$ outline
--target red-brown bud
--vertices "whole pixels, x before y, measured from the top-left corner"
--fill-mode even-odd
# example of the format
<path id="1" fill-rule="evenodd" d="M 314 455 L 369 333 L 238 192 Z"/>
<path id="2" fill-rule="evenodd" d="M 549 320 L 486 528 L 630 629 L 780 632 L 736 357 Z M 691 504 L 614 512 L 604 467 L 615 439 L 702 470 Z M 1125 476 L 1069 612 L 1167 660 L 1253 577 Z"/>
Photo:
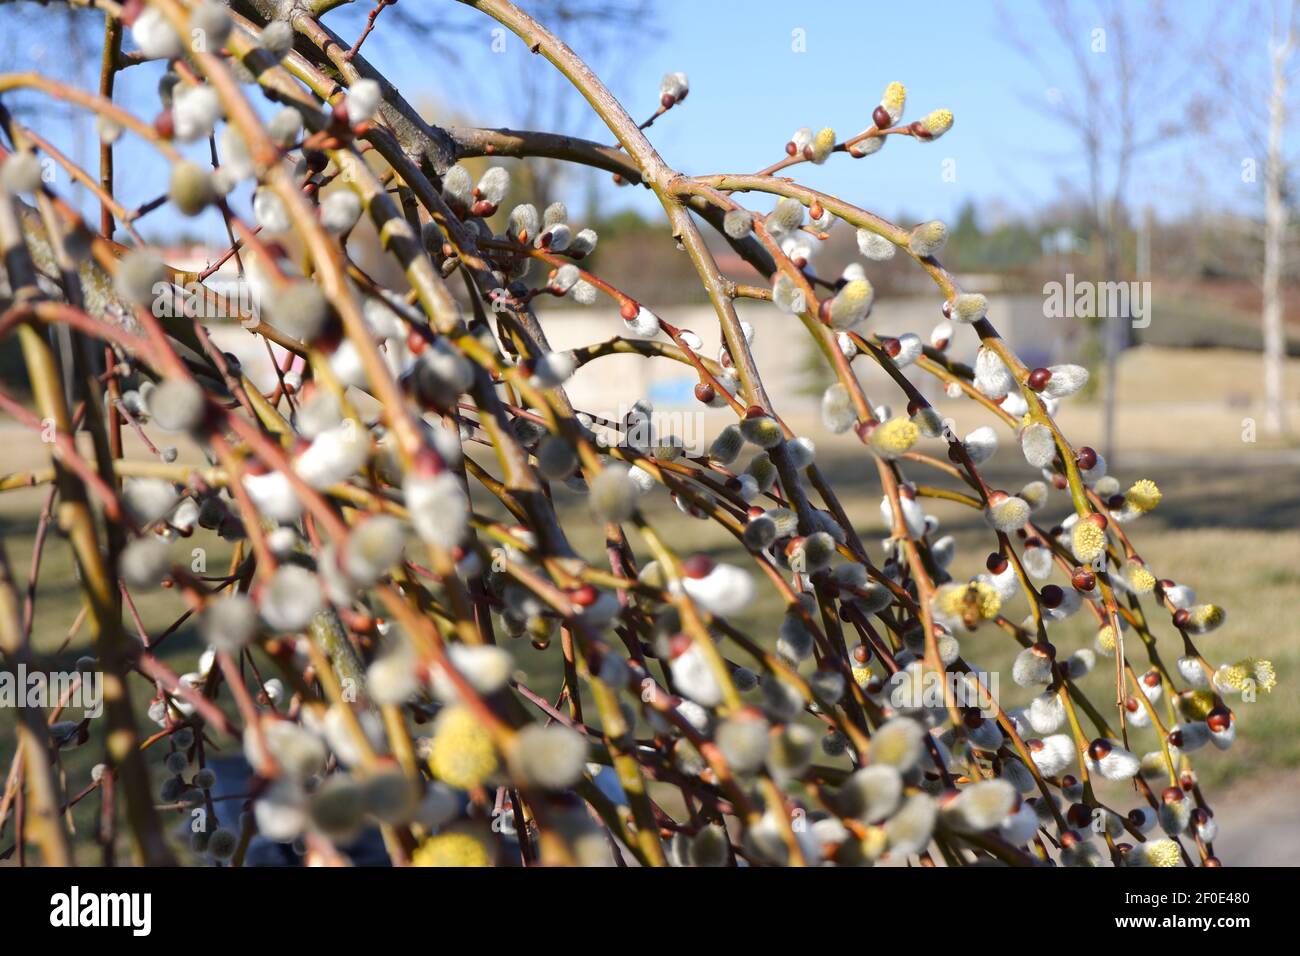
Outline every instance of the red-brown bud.
<path id="1" fill-rule="evenodd" d="M 708 576 L 714 569 L 715 563 L 709 556 L 701 554 L 697 554 L 688 558 L 682 563 L 683 571 L 688 578 L 699 579 Z"/>
<path id="2" fill-rule="evenodd" d="M 174 118 L 171 109 L 164 109 L 155 118 L 153 125 L 155 130 L 161 138 L 168 140 L 172 139 L 174 135 Z"/>
<path id="3" fill-rule="evenodd" d="M 570 592 L 571 601 L 576 605 L 582 607 L 586 607 L 590 606 L 596 602 L 599 596 L 597 589 L 589 584 L 585 584 Z"/>

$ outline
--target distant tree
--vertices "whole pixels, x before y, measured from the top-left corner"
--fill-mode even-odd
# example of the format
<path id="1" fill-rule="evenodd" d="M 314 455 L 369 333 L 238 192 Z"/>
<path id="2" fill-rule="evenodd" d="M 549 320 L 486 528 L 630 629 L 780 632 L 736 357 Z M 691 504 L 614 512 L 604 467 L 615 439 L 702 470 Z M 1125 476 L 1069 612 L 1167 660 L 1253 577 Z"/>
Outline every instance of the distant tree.
<path id="1" fill-rule="evenodd" d="M 1257 182 L 1255 157 L 1263 155 L 1262 305 L 1264 410 L 1262 423 L 1265 433 L 1281 434 L 1287 431 L 1284 391 L 1286 341 L 1282 292 L 1286 240 L 1290 231 L 1287 181 L 1291 166 L 1284 139 L 1294 109 L 1289 85 L 1296 69 L 1297 17 L 1300 13 L 1295 0 L 1259 0 L 1246 6 L 1226 5 L 1221 12 L 1229 42 L 1220 44 L 1215 53 L 1216 80 L 1239 108 L 1234 110 L 1239 136 L 1210 138 L 1239 164 L 1244 140 L 1248 166 L 1241 173 L 1251 183 Z"/>
<path id="2" fill-rule="evenodd" d="M 462 64 L 468 43 L 495 44 L 491 49 L 514 53 L 503 70 L 446 70 L 438 76 L 451 92 L 491 100 L 483 106 L 522 129 L 543 129 L 588 137 L 597 130 L 592 112 L 571 84 L 558 72 L 538 74 L 532 58 L 505 44 L 503 30 L 488 31 L 473 9 L 457 3 L 398 3 L 382 15 L 391 16 L 401 28 L 388 34 L 403 37 L 422 57 L 432 53 Z M 576 40 L 580 52 L 595 70 L 616 77 L 632 56 L 661 35 L 656 4 L 648 0 L 537 0 L 529 10 Z M 588 172 L 575 170 L 560 160 L 533 156 L 526 161 L 530 171 L 530 189 L 534 201 L 546 204 L 558 198 L 562 185 L 571 196 L 567 183 Z M 350 11 L 354 20 L 365 18 L 365 9 Z"/>
<path id="3" fill-rule="evenodd" d="M 1195 59 L 1185 55 L 1185 44 L 1168 4 L 1160 0 L 1139 6 L 1110 0 L 1075 5 L 1062 0 L 1041 0 L 1041 22 L 1046 29 L 1030 31 L 1021 26 L 1028 18 L 1020 7 L 1015 15 L 1003 8 L 1009 43 L 1040 71 L 1048 95 L 1029 97 L 1029 102 L 1052 121 L 1063 125 L 1077 138 L 1078 156 L 1085 168 L 1093 237 L 1101 274 L 1107 282 L 1123 278 L 1122 233 L 1126 219 L 1126 197 L 1136 163 L 1145 154 L 1189 129 L 1197 104 L 1192 95 Z M 1102 329 L 1106 371 L 1104 385 L 1105 404 L 1104 451 L 1108 458 L 1113 450 L 1117 354 L 1131 342 L 1132 332 L 1126 316 L 1107 316 Z"/>

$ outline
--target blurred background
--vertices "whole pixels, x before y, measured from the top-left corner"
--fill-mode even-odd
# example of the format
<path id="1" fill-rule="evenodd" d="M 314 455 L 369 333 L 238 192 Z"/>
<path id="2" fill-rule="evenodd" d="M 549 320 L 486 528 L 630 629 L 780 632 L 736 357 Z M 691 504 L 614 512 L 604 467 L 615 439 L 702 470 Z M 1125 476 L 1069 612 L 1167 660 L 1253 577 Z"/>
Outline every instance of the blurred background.
<path id="1" fill-rule="evenodd" d="M 1217 790 L 1225 864 L 1300 861 L 1300 804 L 1278 797 L 1300 782 L 1300 707 L 1292 683 L 1299 659 L 1293 609 L 1300 594 L 1300 303 L 1296 160 L 1300 157 L 1300 44 L 1295 2 L 934 1 L 928 4 L 659 0 L 540 0 L 522 4 L 584 56 L 638 121 L 654 113 L 662 73 L 683 70 L 691 79 L 690 97 L 647 131 L 667 163 L 687 173 L 752 172 L 777 161 L 796 128 L 832 126 L 842 139 L 866 128 L 887 82 L 908 86 L 908 120 L 943 106 L 955 113 L 954 129 L 933 144 L 893 137 L 877 155 L 795 167 L 797 179 L 904 225 L 940 217 L 952 231 L 942 259 L 966 290 L 989 294 L 991 320 L 1029 365 L 1078 361 L 1094 373 L 1086 394 L 1067 403 L 1058 419 L 1072 441 L 1102 449 L 1121 483 L 1152 477 L 1166 494 L 1163 505 L 1133 529 L 1139 548 L 1153 569 L 1228 607 L 1228 624 L 1204 648 L 1214 661 L 1267 656 L 1278 666 L 1280 691 L 1240 708 L 1241 735 L 1232 751 L 1197 756 L 1202 779 Z M 545 129 L 609 143 L 610 135 L 558 73 L 491 21 L 453 2 L 404 0 L 383 10 L 362 51 L 433 124 Z M 716 322 L 686 257 L 674 248 L 653 194 L 560 162 L 500 160 L 515 176 L 507 203 L 566 201 L 573 223 L 598 229 L 601 243 L 587 267 L 717 348 Z M 826 434 L 815 412 L 829 375 L 789 317 L 758 303 L 741 312 L 757 328 L 756 358 L 786 420 L 810 436 L 866 541 L 881 538 L 878 489 L 856 443 Z M 103 16 L 54 3 L 0 2 L 0 61 L 8 71 L 37 70 L 93 90 L 98 82 Z M 613 356 L 580 371 L 570 390 L 577 408 L 614 419 L 641 396 L 661 410 L 698 413 L 683 366 Z M 877 293 L 872 330 L 926 335 L 941 319 L 939 294 L 908 259 L 866 264 Z M 95 169 L 99 146 L 92 120 L 63 104 L 28 94 L 5 94 L 3 104 L 83 167 Z M 134 223 L 178 267 L 201 268 L 228 245 L 219 215 L 183 220 L 164 206 Z M 37 595 L 38 648 L 75 658 L 82 650 L 64 640 L 78 610 L 67 549 L 53 549 Z M 612 308 L 575 309 L 544 299 L 540 311 L 557 349 L 607 338 L 622 329 Z M 118 196 L 130 208 L 149 205 L 166 179 L 161 162 L 127 138 L 116 147 Z M 0 494 L 0 529 L 15 568 L 25 568 L 45 491 L 33 489 Z M 121 72 L 114 99 L 144 118 L 158 113 L 159 63 Z M 3 422 L 4 474 L 34 467 L 46 448 L 15 423 Z M 965 548 L 956 571 L 984 563 L 978 515 L 934 508 Z M 857 253 L 852 230 L 840 224 L 811 260 L 817 274 L 833 278 Z M 961 435 L 992 420 L 910 372 Z M 1060 314 L 1054 292 L 1118 283 L 1131 293 L 1127 306 L 1108 307 L 1105 295 Z M 682 545 L 736 558 L 711 530 L 665 510 Z M 363 30 L 371 4 L 357 1 L 327 14 L 324 22 L 349 42 Z M 262 344 L 236 327 L 213 330 L 253 370 L 267 359 Z M 372 235 L 359 226 L 349 243 L 352 257 L 391 282 Z M 1031 477 L 1012 449 L 991 464 L 991 483 L 1014 487 Z M 55 167 L 54 188 L 98 223 L 98 203 Z M 184 628 L 167 645 L 175 671 L 187 670 L 201 648 Z M 174 596 L 141 596 L 144 626 L 175 619 Z M 25 386 L 12 342 L 0 343 L 0 377 L 16 392 Z M 714 242 L 723 271 L 740 282 L 756 277 L 721 241 Z M 873 402 L 899 404 L 898 391 L 858 365 Z M 970 360 L 977 340 L 963 328 L 951 346 L 957 359 Z M 993 669 L 1014 650 L 990 646 L 976 660 Z M 0 714 L 0 761 L 13 749 Z M 1104 698 L 1105 672 L 1084 683 Z M 751 616 L 757 628 L 770 608 L 760 602 Z M 706 418 L 710 436 L 726 419 Z"/>

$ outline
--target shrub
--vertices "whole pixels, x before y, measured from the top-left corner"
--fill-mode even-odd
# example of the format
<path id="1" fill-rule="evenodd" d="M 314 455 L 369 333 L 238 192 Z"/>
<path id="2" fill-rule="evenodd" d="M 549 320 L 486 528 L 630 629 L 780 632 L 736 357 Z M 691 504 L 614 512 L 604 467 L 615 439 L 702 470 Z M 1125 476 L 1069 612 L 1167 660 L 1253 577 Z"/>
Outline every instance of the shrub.
<path id="1" fill-rule="evenodd" d="M 1225 613 L 1146 565 L 1127 529 L 1161 501 L 1152 481 L 1122 485 L 1092 448 L 1072 446 L 1052 416 L 1088 379 L 1079 365 L 1028 369 L 996 331 L 984 296 L 964 290 L 938 260 L 949 230 L 939 220 L 904 227 L 797 182 L 801 164 L 866 158 L 894 139 L 921 150 L 954 125 L 947 109 L 904 123 L 905 88 L 892 82 L 859 135 L 798 129 L 778 162 L 755 174 L 681 175 L 657 155 L 642 130 L 689 97 L 687 77 L 667 74 L 654 115 L 638 125 L 566 45 L 506 0 L 471 0 L 574 82 L 618 140 L 618 148 L 537 132 L 438 129 L 427 124 L 362 56 L 341 49 L 302 4 L 288 21 L 233 14 L 218 4 L 157 0 L 121 12 L 142 58 L 168 60 L 162 112 L 141 120 L 101 96 L 34 74 L 0 75 L 0 92 L 30 88 L 94 113 L 105 142 L 130 134 L 172 164 L 165 201 L 186 216 L 218 208 L 258 307 L 250 310 L 164 262 L 107 184 L 99 199 L 135 240 L 128 249 L 82 220 L 39 175 L 36 154 L 71 165 L 10 116 L 1 172 L 0 231 L 12 294 L 0 328 L 20 341 L 38 411 L 4 396 L 5 409 L 48 439 L 53 469 L 5 479 L 6 488 L 47 482 L 75 554 L 99 656 L 81 669 L 106 674 L 107 756 L 88 781 L 56 786 L 42 721 L 23 718 L 28 800 L 47 811 L 117 779 L 139 858 L 169 861 L 147 765 L 167 763 L 162 798 L 183 810 L 210 801 L 205 737 L 238 737 L 258 780 L 240 827 L 196 836 L 192 851 L 239 863 L 255 831 L 330 863 L 363 826 L 383 824 L 393 861 L 441 866 L 495 862 L 610 863 L 609 842 L 641 865 L 860 864 L 912 855 L 954 863 L 1213 865 L 1214 824 L 1190 752 L 1234 741 L 1230 697 L 1274 686 L 1268 661 L 1211 662 L 1197 645 Z M 538 154 L 590 165 L 654 190 L 716 313 L 724 346 L 715 361 L 699 340 L 583 266 L 599 239 L 559 205 L 504 207 L 512 185 L 504 165 L 473 176 L 460 159 Z M 880 485 L 883 547 L 859 536 L 875 516 L 846 514 L 806 438 L 792 433 L 766 390 L 735 300 L 759 299 L 810 337 L 834 379 L 820 402 L 827 430 L 855 433 Z M 581 367 L 618 352 L 686 364 L 698 378 L 697 400 L 735 415 L 704 452 L 658 433 L 647 402 L 616 423 L 573 409 L 563 385 Z M 177 677 L 123 618 L 122 593 L 163 584 L 184 599 L 209 649 L 195 672 Z M 935 282 L 943 315 L 929 332 L 887 338 L 872 332 L 872 264 L 904 255 Z M 992 427 L 957 437 L 906 375 L 910 367 L 986 409 L 1013 435 L 1030 467 L 1023 488 L 991 488 L 980 471 L 1001 443 Z M 204 320 L 233 307 L 247 330 L 295 359 L 266 395 L 211 341 Z M 545 295 L 609 311 L 615 336 L 571 351 L 553 352 L 531 303 Z M 647 516 L 647 502 L 666 497 L 746 550 L 744 566 L 681 551 Z M 971 507 L 987 521 L 987 570 L 970 579 L 951 575 L 955 547 L 924 507 L 934 497 Z M 976 630 L 1022 647 L 1009 676 L 1038 695 L 1008 714 L 968 651 Z M 166 446 L 166 432 L 187 434 L 209 458 L 207 467 L 122 455 L 123 426 Z M 223 575 L 174 564 L 165 544 L 189 536 L 233 541 L 234 558 Z M 832 228 L 854 229 L 862 258 L 834 280 L 814 273 L 809 252 Z M 385 285 L 346 256 L 346 239 L 366 219 L 403 279 Z M 512 648 L 524 636 L 564 674 L 557 705 L 527 686 Z M 700 230 L 703 221 L 769 280 L 757 287 L 723 276 Z M 29 812 L 28 837 L 55 863 L 69 854 L 58 812 Z M 784 612 L 755 635 L 734 626 L 761 586 L 776 589 Z M 1115 698 L 1090 703 L 1076 685 L 1100 655 L 1114 660 Z M 867 398 L 853 365 L 877 364 L 893 381 L 898 412 Z M 603 526 L 607 562 L 583 561 L 569 542 L 574 521 Z M 1093 647 L 1057 648 L 1060 622 L 1077 614 L 1096 626 Z M 4 617 L 4 652 L 11 661 L 37 661 L 15 615 Z M 144 674 L 158 689 L 148 714 L 133 713 L 122 687 Z M 1132 788 L 1138 808 L 1107 807 L 1094 784 L 1100 777 Z M 561 485 L 588 495 L 589 511 L 557 508 L 550 490 Z M 980 340 L 973 368 L 948 355 L 957 336 Z M 187 160 L 178 143 L 211 141 L 213 165 Z M 1171 627 L 1181 644 L 1172 670 L 1158 649 Z M 46 331 L 58 328 L 74 342 L 61 363 Z M 923 436 L 947 444 L 947 462 L 918 450 Z M 357 412 L 357 389 L 379 401 L 376 419 Z M 1042 522 L 1057 498 L 1069 503 L 1064 521 Z M 1006 616 L 1013 598 L 1028 603 L 1024 621 Z M 230 197 L 251 186 L 251 216 Z M 280 110 L 263 123 L 258 97 Z M 19 607 L 7 578 L 5 615 Z"/>

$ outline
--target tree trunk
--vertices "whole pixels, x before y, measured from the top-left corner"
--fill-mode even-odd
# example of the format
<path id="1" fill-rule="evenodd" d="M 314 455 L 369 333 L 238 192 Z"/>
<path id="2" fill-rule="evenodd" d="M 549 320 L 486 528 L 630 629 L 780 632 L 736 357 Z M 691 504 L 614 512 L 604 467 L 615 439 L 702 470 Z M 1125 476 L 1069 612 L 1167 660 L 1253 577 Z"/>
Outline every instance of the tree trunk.
<path id="1" fill-rule="evenodd" d="M 1293 43 L 1289 37 L 1283 46 L 1272 45 L 1272 81 L 1269 105 L 1269 124 L 1265 184 L 1265 210 L 1262 324 L 1263 329 L 1264 399 L 1263 429 L 1268 434 L 1283 434 L 1286 430 L 1283 382 L 1285 351 L 1281 281 L 1283 246 L 1286 228 L 1286 214 L 1282 197 L 1283 162 L 1282 144 L 1286 113 L 1286 82 L 1285 67 Z"/>
<path id="2" fill-rule="evenodd" d="M 1111 314 L 1106 310 L 1101 325 L 1103 341 L 1105 369 L 1103 402 L 1104 408 L 1102 454 L 1105 459 L 1113 463 L 1116 428 L 1118 380 L 1118 361 L 1120 353 L 1131 344 L 1131 321 L 1125 310 L 1125 314 Z M 1105 214 L 1103 280 L 1107 282 L 1121 281 L 1120 218 L 1120 202 L 1117 194 L 1107 206 Z M 1103 305 L 1098 294 L 1098 309 Z"/>

